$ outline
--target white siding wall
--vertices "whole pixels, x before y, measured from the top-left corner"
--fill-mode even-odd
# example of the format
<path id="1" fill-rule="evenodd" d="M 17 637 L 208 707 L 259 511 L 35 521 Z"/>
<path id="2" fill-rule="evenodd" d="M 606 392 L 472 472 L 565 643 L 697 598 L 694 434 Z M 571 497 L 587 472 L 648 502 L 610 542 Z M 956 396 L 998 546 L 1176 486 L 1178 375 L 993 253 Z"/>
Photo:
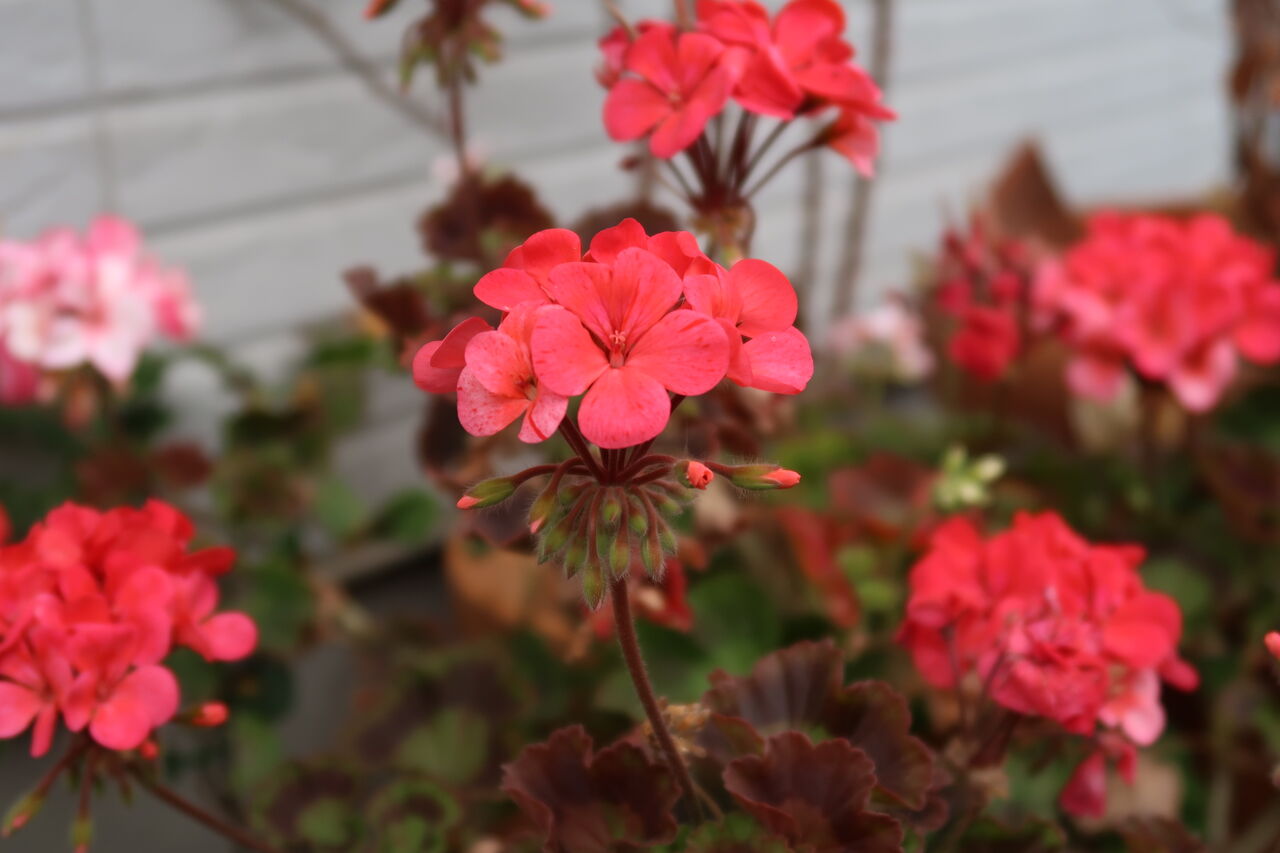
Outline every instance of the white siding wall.
<path id="1" fill-rule="evenodd" d="M 442 189 L 431 179 L 432 163 L 445 154 L 445 144 L 371 96 L 321 41 L 268 0 L 0 0 L 0 228 L 23 237 L 55 223 L 82 223 L 99 210 L 116 209 L 141 222 L 161 255 L 190 269 L 207 312 L 207 335 L 258 366 L 279 365 L 298 349 L 291 328 L 348 305 L 339 270 L 366 261 L 394 273 L 421 262 L 412 218 Z M 900 0 L 890 101 L 903 117 L 888 133 L 874 208 L 866 292 L 903 284 L 909 248 L 932 245 L 945 207 L 958 211 L 975 195 L 1014 142 L 1030 133 L 1041 137 L 1069 195 L 1082 200 L 1189 194 L 1226 178 L 1228 143 L 1222 84 L 1229 48 L 1223 1 L 1216 0 Z M 507 61 L 485 70 L 470 102 L 474 138 L 493 161 L 510 163 L 534 183 L 555 212 L 564 219 L 622 196 L 629 183 L 615 168 L 623 150 L 606 142 L 598 117 L 602 95 L 590 75 L 603 16 L 595 0 L 557 0 L 554 17 L 536 24 L 495 13 L 509 40 Z M 368 431 L 344 448 L 344 464 L 379 492 L 415 476 L 403 463 L 418 400 L 404 382 L 378 389 Z M 421 2 L 404 0 L 395 16 L 369 24 L 359 16 L 365 0 L 307 0 L 367 56 L 390 71 L 401 30 Z M 794 268 L 801 224 L 797 166 L 765 197 L 756 253 Z M 820 273 L 834 267 L 849 193 L 850 169 L 829 157 Z M 207 434 L 217 403 L 210 378 L 193 369 L 178 375 L 174 392 L 196 402 L 187 427 Z M 847 0 L 859 45 L 867 29 L 865 0 Z M 667 6 L 659 0 L 630 0 L 620 5 L 637 15 Z M 413 94 L 433 107 L 425 77 Z"/>

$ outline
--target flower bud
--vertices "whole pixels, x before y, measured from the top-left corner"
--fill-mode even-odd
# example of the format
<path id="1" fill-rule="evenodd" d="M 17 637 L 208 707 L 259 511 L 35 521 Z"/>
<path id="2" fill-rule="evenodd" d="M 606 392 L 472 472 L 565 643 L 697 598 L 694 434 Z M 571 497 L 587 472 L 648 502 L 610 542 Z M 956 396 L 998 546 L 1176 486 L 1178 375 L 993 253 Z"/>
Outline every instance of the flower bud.
<path id="1" fill-rule="evenodd" d="M 580 573 L 588 561 L 588 546 L 582 537 L 575 537 L 566 550 L 564 556 L 563 565 L 566 578 L 571 578 Z"/>
<path id="2" fill-rule="evenodd" d="M 647 534 L 649 525 L 647 514 L 642 506 L 633 506 L 628 518 L 628 526 L 633 534 L 639 537 L 643 537 Z"/>
<path id="3" fill-rule="evenodd" d="M 602 573 L 597 566 L 592 569 L 582 573 L 582 586 L 584 598 L 589 608 L 593 610 L 597 609 L 603 601 L 607 587 Z"/>
<path id="4" fill-rule="evenodd" d="M 33 792 L 25 795 L 12 806 L 6 815 L 2 832 L 3 837 L 8 837 L 13 833 L 25 826 L 43 807 L 45 799 L 44 795 L 38 792 Z"/>
<path id="5" fill-rule="evenodd" d="M 624 531 L 619 533 L 613 542 L 607 555 L 607 561 L 611 577 L 615 579 L 619 579 L 625 576 L 630 566 L 632 555 L 631 546 L 626 533 Z"/>
<path id="6" fill-rule="evenodd" d="M 92 843 L 93 837 L 93 822 L 91 817 L 87 815 L 78 815 L 72 824 L 70 836 L 75 853 L 87 853 Z"/>
<path id="7" fill-rule="evenodd" d="M 155 761 L 161 752 L 158 743 L 153 739 L 149 738 L 140 745 L 137 750 L 140 757 L 146 761 Z"/>
<path id="8" fill-rule="evenodd" d="M 557 496 L 556 492 L 549 488 L 542 492 L 530 507 L 529 516 L 529 529 L 531 534 L 537 534 L 553 517 L 558 507 Z"/>
<path id="9" fill-rule="evenodd" d="M 204 728 L 215 728 L 224 724 L 230 715 L 225 703 L 212 701 L 201 704 L 189 717 L 189 723 L 194 726 Z"/>
<path id="10" fill-rule="evenodd" d="M 728 467 L 726 471 L 732 483 L 740 488 L 754 490 L 788 489 L 798 484 L 801 478 L 797 472 L 769 464 L 754 464 Z"/>
<path id="11" fill-rule="evenodd" d="M 687 488 L 704 490 L 714 478 L 714 473 L 704 464 L 695 460 L 687 460 L 678 464 L 676 468 L 677 480 Z"/>
<path id="12" fill-rule="evenodd" d="M 1280 631 L 1271 631 L 1265 637 L 1265 645 L 1269 652 L 1278 660 L 1280 660 Z"/>
<path id="13" fill-rule="evenodd" d="M 616 529 L 622 514 L 622 502 L 616 489 L 611 488 L 606 491 L 600 507 L 599 519 L 607 529 Z"/>
<path id="14" fill-rule="evenodd" d="M 510 497 L 516 491 L 517 483 L 513 477 L 502 477 L 485 480 L 475 484 L 458 500 L 457 505 L 459 509 L 472 509 L 489 507 L 498 504 Z"/>

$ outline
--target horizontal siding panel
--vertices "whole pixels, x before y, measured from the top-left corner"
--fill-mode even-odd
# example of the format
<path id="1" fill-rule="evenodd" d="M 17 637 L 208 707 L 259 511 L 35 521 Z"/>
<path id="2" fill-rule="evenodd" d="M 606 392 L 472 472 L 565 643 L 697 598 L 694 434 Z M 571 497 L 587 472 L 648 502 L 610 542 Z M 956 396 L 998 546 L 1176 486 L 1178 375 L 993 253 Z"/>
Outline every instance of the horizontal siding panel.
<path id="1" fill-rule="evenodd" d="M 81 29 L 74 0 L 0 0 L 0 82 L 0 115 L 50 101 L 83 97 L 87 92 L 87 77 L 81 42 Z"/>

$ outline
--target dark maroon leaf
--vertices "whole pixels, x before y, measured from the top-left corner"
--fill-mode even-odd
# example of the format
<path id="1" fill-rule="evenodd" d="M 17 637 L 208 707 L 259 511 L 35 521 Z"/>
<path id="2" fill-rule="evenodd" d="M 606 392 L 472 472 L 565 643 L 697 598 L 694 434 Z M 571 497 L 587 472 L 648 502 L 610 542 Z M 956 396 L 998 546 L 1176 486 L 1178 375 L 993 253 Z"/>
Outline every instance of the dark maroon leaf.
<path id="1" fill-rule="evenodd" d="M 867 754 L 873 760 L 879 786 L 912 809 L 924 809 L 934 772 L 931 750 L 921 741 L 910 735 L 911 715 L 905 699 L 886 683 L 873 681 L 864 681 L 847 686 L 830 696 L 821 716 L 821 724 L 829 735 L 844 738 Z"/>
<path id="2" fill-rule="evenodd" d="M 680 794 L 665 767 L 651 760 L 639 746 L 623 741 L 593 754 L 591 738 L 580 725 L 557 730 L 546 742 L 526 747 L 514 761 L 504 766 L 502 790 L 511 796 L 545 836 L 544 852 L 551 853 L 600 853 L 604 851 L 634 851 L 671 841 L 678 827 L 671 811 Z"/>
<path id="3" fill-rule="evenodd" d="M 739 717 L 766 735 L 788 730 L 816 730 L 848 741 L 872 758 L 881 792 L 896 801 L 893 806 L 915 811 L 926 809 L 934 771 L 933 755 L 925 744 L 910 734 L 911 718 L 906 701 L 889 685 L 871 680 L 841 687 L 843 663 L 841 653 L 830 640 L 801 643 L 760 659 L 748 677 L 733 677 L 719 671 L 711 676 L 712 686 L 701 701 L 716 714 Z"/>
<path id="4" fill-rule="evenodd" d="M 843 657 L 830 639 L 819 642 L 803 642 L 771 654 L 757 661 L 749 677 L 733 677 L 719 670 L 710 676 L 712 687 L 703 697 L 703 703 L 716 713 L 740 717 L 766 732 L 803 728 L 817 723 L 829 698 L 840 686 Z"/>
<path id="5" fill-rule="evenodd" d="M 893 853 L 902 849 L 902 827 L 894 818 L 868 810 L 870 794 L 876 783 L 873 763 L 865 754 L 839 738 L 815 745 L 800 732 L 786 732 L 767 739 L 764 755 L 737 759 L 724 770 L 724 784 L 731 795 L 765 827 L 795 846 L 814 853 L 843 853 L 854 849 L 863 853 Z"/>

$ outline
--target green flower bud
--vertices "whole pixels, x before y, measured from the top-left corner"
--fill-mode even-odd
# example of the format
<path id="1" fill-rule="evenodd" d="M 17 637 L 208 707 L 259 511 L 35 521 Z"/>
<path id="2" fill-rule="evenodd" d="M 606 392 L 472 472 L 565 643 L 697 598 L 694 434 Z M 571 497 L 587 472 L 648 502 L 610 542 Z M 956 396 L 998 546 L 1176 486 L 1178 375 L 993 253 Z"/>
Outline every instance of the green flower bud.
<path id="1" fill-rule="evenodd" d="M 516 491 L 517 483 L 513 477 L 503 477 L 484 480 L 474 485 L 458 500 L 457 505 L 459 509 L 472 509 L 489 507 L 500 503 L 510 497 Z"/>

